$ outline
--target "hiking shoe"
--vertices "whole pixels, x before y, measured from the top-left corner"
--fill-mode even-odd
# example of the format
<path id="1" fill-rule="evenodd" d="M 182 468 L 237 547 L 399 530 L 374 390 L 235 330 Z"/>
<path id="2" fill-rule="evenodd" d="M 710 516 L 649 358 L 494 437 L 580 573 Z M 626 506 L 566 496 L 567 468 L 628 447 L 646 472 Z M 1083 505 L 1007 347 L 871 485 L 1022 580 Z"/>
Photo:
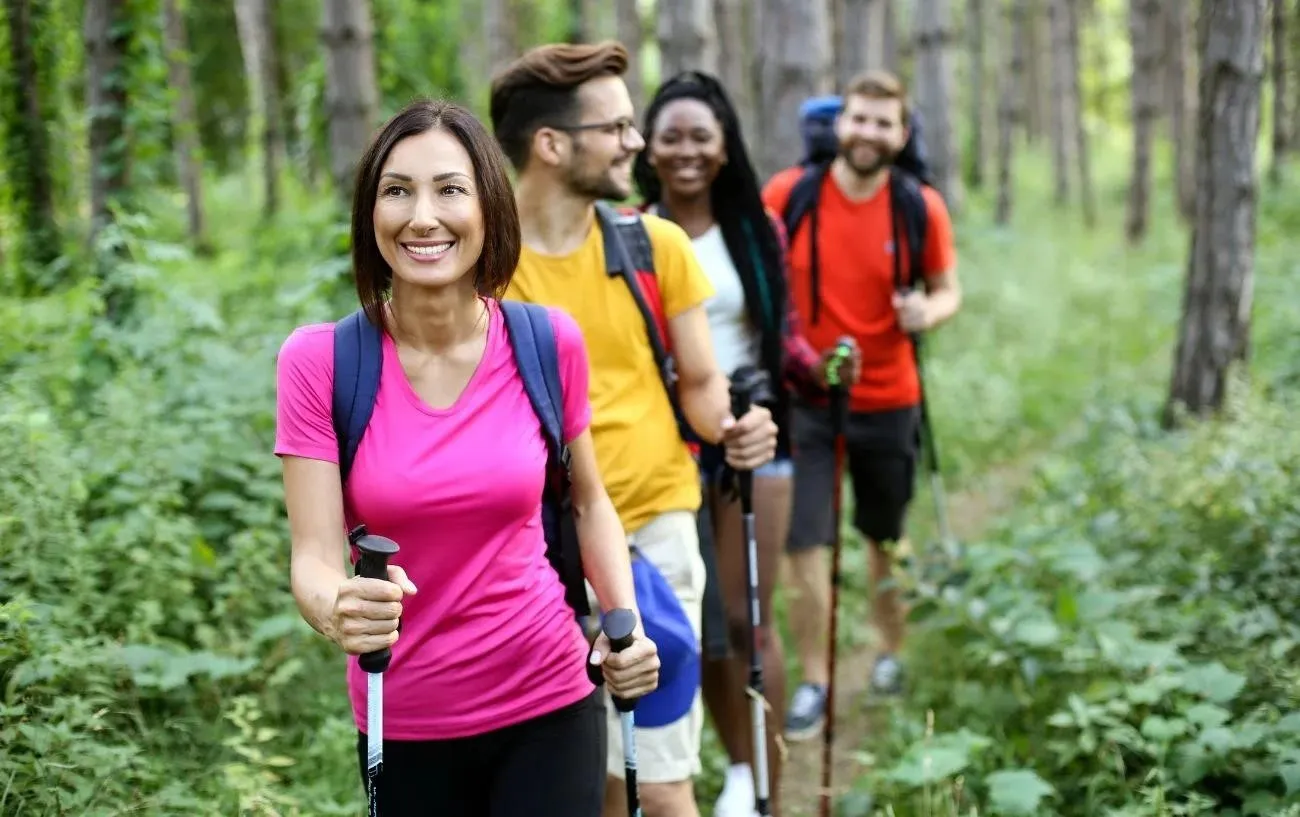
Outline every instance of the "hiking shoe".
<path id="1" fill-rule="evenodd" d="M 732 764 L 728 770 L 723 788 L 715 803 L 713 817 L 754 817 L 756 813 L 756 800 L 753 774 L 749 764 Z"/>
<path id="2" fill-rule="evenodd" d="M 826 688 L 820 685 L 805 682 L 800 684 L 792 698 L 785 725 L 785 737 L 793 741 L 801 741 L 811 739 L 821 732 L 824 722 L 826 702 Z"/>
<path id="3" fill-rule="evenodd" d="M 884 654 L 877 659 L 872 670 L 870 682 L 872 691 L 879 695 L 890 696 L 899 694 L 902 689 L 903 666 L 893 655 Z"/>

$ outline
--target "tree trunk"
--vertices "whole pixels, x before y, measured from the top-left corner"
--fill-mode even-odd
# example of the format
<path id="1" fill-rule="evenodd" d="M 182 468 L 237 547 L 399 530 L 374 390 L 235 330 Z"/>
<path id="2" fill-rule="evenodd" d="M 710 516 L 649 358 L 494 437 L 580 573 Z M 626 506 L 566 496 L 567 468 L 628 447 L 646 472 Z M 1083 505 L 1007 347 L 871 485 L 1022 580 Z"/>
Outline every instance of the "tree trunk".
<path id="1" fill-rule="evenodd" d="M 662 82 L 685 70 L 699 70 L 709 73 L 717 73 L 717 48 L 714 32 L 712 0 L 658 0 L 658 19 L 657 36 L 660 54 L 660 77 Z"/>
<path id="2" fill-rule="evenodd" d="M 746 69 L 750 55 L 747 13 L 746 4 L 741 0 L 714 0 L 713 11 L 717 34 L 718 51 L 717 58 L 719 80 L 730 95 L 738 114 L 743 132 L 752 153 L 757 146 L 757 122 L 754 116 L 753 101 L 754 95 L 749 73 Z"/>
<path id="3" fill-rule="evenodd" d="M 874 57 L 879 54 L 877 65 L 899 74 L 901 67 L 897 33 L 898 27 L 896 17 L 897 9 L 895 4 L 898 0 L 873 0 L 872 5 L 873 15 L 868 25 L 870 29 L 879 31 L 878 39 L 873 39 L 873 49 L 868 53 Z"/>
<path id="4" fill-rule="evenodd" d="M 983 188 L 984 172 L 988 158 L 985 134 L 986 108 L 986 44 L 985 27 L 986 15 L 985 0 L 968 0 L 967 11 L 967 23 L 970 71 L 969 104 L 969 125 L 971 129 L 967 178 L 970 186 L 975 189 Z"/>
<path id="5" fill-rule="evenodd" d="M 172 93 L 172 146 L 179 180 L 187 198 L 187 222 L 190 241 L 195 248 L 204 249 L 206 242 L 202 190 L 201 152 L 187 39 L 182 10 L 179 6 L 180 0 L 162 0 L 163 34 L 169 81 Z"/>
<path id="6" fill-rule="evenodd" d="M 1269 171 L 1270 181 L 1274 184 L 1280 184 L 1282 179 L 1282 166 L 1288 149 L 1287 86 L 1287 53 L 1288 45 L 1285 0 L 1271 0 L 1272 12 L 1272 78 L 1273 82 L 1272 141 L 1272 152 Z"/>
<path id="7" fill-rule="evenodd" d="M 573 17 L 572 42 L 597 42 L 615 37 L 615 25 L 612 7 L 609 2 L 600 0 L 569 0 Z"/>
<path id="8" fill-rule="evenodd" d="M 924 130 L 930 165 L 934 175 L 936 187 L 954 212 L 960 209 L 960 190 L 959 165 L 952 124 L 952 95 L 953 69 L 949 38 L 951 20 L 947 0 L 919 0 L 916 9 L 917 65 L 914 95 Z"/>
<path id="9" fill-rule="evenodd" d="M 41 267 L 56 259 L 60 249 L 56 226 L 54 189 L 48 132 L 49 123 L 41 102 L 40 72 L 34 43 L 39 24 L 48 24 L 39 0 L 34 8 L 29 0 L 5 0 L 5 10 L 8 23 L 11 75 L 8 83 L 13 93 L 7 93 L 4 115 L 7 125 L 5 172 L 22 224 L 19 258 L 28 264 Z M 25 272 L 19 275 L 19 294 L 33 294 L 39 289 Z"/>
<path id="10" fill-rule="evenodd" d="M 1289 131 L 1292 139 L 1292 150 L 1300 149 L 1300 77 L 1295 77 L 1296 81 L 1291 84 L 1290 121 Z M 1292 24 L 1289 29 L 1289 34 L 1291 55 L 1300 61 L 1300 0 L 1296 0 L 1292 15 Z M 1300 66 L 1296 67 L 1300 73 Z M 1296 61 L 1291 64 L 1296 65 Z"/>
<path id="11" fill-rule="evenodd" d="M 778 114 L 764 119 L 769 125 L 759 172 L 768 175 L 795 162 L 802 153 L 802 140 L 796 114 L 801 103 L 809 96 L 826 92 L 830 83 L 830 39 L 828 9 L 824 3 L 810 3 L 806 0 L 773 0 L 764 6 L 761 15 L 762 28 L 759 51 L 761 94 L 765 110 Z"/>
<path id="12" fill-rule="evenodd" d="M 842 89 L 857 75 L 869 66 L 878 64 L 883 48 L 882 33 L 873 28 L 873 15 L 883 20 L 884 8 L 880 0 L 833 0 L 836 13 L 833 26 L 834 52 L 834 74 L 837 88 Z"/>
<path id="13" fill-rule="evenodd" d="M 1165 421 L 1172 424 L 1181 409 L 1198 418 L 1215 412 L 1224 404 L 1230 367 L 1247 346 L 1253 287 L 1256 217 L 1256 144 L 1259 137 L 1264 57 L 1265 0 L 1205 0 L 1202 10 L 1199 125 L 1197 133 L 1197 204 L 1183 305 L 1183 316 Z"/>
<path id="14" fill-rule="evenodd" d="M 83 31 L 85 47 L 86 93 L 89 116 L 88 131 L 89 163 L 91 175 L 90 196 L 90 239 L 93 246 L 101 229 L 112 220 L 110 206 L 124 195 L 128 181 L 128 160 L 126 132 L 126 85 L 123 74 L 128 38 L 123 19 L 126 14 L 126 0 L 86 0 Z"/>
<path id="15" fill-rule="evenodd" d="M 1006 12 L 1005 27 L 1007 35 L 1004 41 L 1010 46 L 1004 49 L 1007 57 L 1000 81 L 997 164 L 998 168 L 998 188 L 995 220 L 998 225 L 1007 225 L 1010 220 L 1013 203 L 1013 153 L 1016 130 L 1022 115 L 1023 98 L 1019 79 L 1023 70 L 1027 36 L 1027 19 L 1029 0 L 1011 0 Z"/>
<path id="16" fill-rule="evenodd" d="M 1073 64 L 1071 58 L 1070 35 L 1067 5 L 1070 0 L 1048 0 L 1048 11 L 1051 45 L 1050 53 L 1051 71 L 1051 92 L 1050 125 L 1054 178 L 1054 202 L 1061 207 L 1068 203 L 1070 194 L 1070 151 L 1071 137 L 1078 133 L 1072 123 L 1079 113 L 1074 108 L 1075 99 L 1071 96 Z"/>
<path id="17" fill-rule="evenodd" d="M 517 23 L 512 6 L 511 0 L 482 0 L 483 22 L 486 37 L 489 68 L 490 73 L 494 75 L 517 57 L 522 51 Z"/>
<path id="18" fill-rule="evenodd" d="M 1026 10 L 1026 34 L 1025 39 L 1022 120 L 1026 136 L 1030 144 L 1036 144 L 1046 130 L 1046 124 L 1050 117 L 1050 99 L 1048 43 L 1044 24 L 1046 17 L 1043 7 L 1045 0 L 1029 0 Z"/>
<path id="19" fill-rule="evenodd" d="M 1174 150 L 1175 190 L 1179 214 L 1189 223 L 1194 216 L 1196 199 L 1194 133 L 1197 88 L 1195 65 L 1196 39 L 1192 23 L 1192 9 L 1190 3 L 1179 3 L 1166 7 L 1169 43 L 1168 88 L 1171 138 Z"/>
<path id="20" fill-rule="evenodd" d="M 113 222 L 113 209 L 125 198 L 129 181 L 129 153 L 126 120 L 127 97 L 125 75 L 125 59 L 129 44 L 126 0 L 87 0 L 83 22 L 85 57 L 90 182 L 90 219 L 88 240 L 93 252 L 97 250 L 102 231 Z M 120 323 L 132 309 L 132 288 L 116 278 L 116 269 L 97 253 L 94 265 L 101 283 L 107 319 L 113 323 Z"/>
<path id="21" fill-rule="evenodd" d="M 1096 199 L 1091 167 L 1089 142 L 1086 124 L 1086 109 L 1081 89 L 1082 57 L 1080 15 L 1080 5 L 1086 0 L 1067 0 L 1063 5 L 1068 33 L 1069 91 L 1074 115 L 1072 124 L 1075 159 L 1077 163 L 1080 199 L 1083 210 L 1085 225 L 1090 228 L 1096 225 Z"/>
<path id="22" fill-rule="evenodd" d="M 644 111 L 647 90 L 643 65 L 644 28 L 636 0 L 616 0 L 616 30 L 618 40 L 623 43 L 629 53 L 629 66 L 624 78 L 629 90 L 632 103 L 635 111 Z"/>
<path id="23" fill-rule="evenodd" d="M 329 124 L 332 175 L 337 193 L 345 201 L 351 201 L 356 163 L 368 144 L 378 120 L 378 97 L 373 50 L 373 32 L 369 0 L 323 0 L 322 37 L 326 54 L 326 118 Z"/>
<path id="24" fill-rule="evenodd" d="M 283 154 L 283 143 L 279 136 L 279 108 L 271 102 L 277 95 L 273 59 L 268 0 L 235 0 L 236 23 L 243 57 L 249 98 L 250 128 L 262 160 L 263 203 L 265 215 L 270 216 L 278 209 L 280 158 Z"/>
<path id="25" fill-rule="evenodd" d="M 1158 116 L 1160 39 L 1157 30 L 1161 18 L 1159 0 L 1129 0 L 1130 36 L 1134 56 L 1131 83 L 1131 99 L 1133 134 L 1132 174 L 1130 183 L 1126 227 L 1126 237 L 1130 243 L 1138 243 L 1144 238 L 1148 229 L 1152 172 L 1152 152 L 1155 121 Z"/>

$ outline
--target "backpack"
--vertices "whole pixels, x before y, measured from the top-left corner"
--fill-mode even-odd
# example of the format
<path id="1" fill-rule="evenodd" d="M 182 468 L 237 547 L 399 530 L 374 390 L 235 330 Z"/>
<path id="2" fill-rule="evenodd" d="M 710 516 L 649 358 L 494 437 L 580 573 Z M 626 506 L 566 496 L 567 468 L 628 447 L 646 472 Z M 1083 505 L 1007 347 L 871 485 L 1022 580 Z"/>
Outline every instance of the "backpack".
<path id="1" fill-rule="evenodd" d="M 891 222 L 894 251 L 894 287 L 899 293 L 911 291 L 917 284 L 928 227 L 928 213 L 921 187 L 933 187 L 933 177 L 924 143 L 922 122 L 918 112 L 912 111 L 909 117 L 909 138 L 893 162 L 889 179 L 891 199 L 893 205 Z M 810 248 L 811 324 L 817 323 L 820 311 L 819 285 L 818 224 L 818 199 L 824 181 L 834 158 L 834 154 L 820 162 L 807 165 L 788 196 L 782 216 L 787 235 L 792 244 L 796 230 L 805 217 L 810 217 Z M 939 473 L 939 463 L 929 416 L 922 373 L 922 338 L 918 332 L 910 336 L 921 389 L 919 434 L 930 442 L 926 446 L 927 464 L 932 474 Z M 908 250 L 909 269 L 903 269 L 900 237 L 905 239 Z"/>
<path id="2" fill-rule="evenodd" d="M 547 308 L 535 304 L 500 300 L 507 334 L 525 390 L 540 423 L 547 448 L 547 474 L 542 500 L 542 517 L 547 557 L 564 585 L 566 600 L 579 618 L 590 615 L 570 494 L 570 452 L 563 440 L 563 395 L 556 341 Z M 338 441 L 340 478 L 346 482 L 360 442 L 368 424 L 379 387 L 382 364 L 382 334 L 361 308 L 337 323 L 334 332 L 334 381 L 332 401 L 333 424 Z"/>
<path id="3" fill-rule="evenodd" d="M 628 287 L 644 322 L 656 365 L 676 419 L 680 435 L 694 454 L 698 454 L 700 440 L 687 421 L 679 401 L 677 387 L 678 378 L 665 311 L 655 269 L 653 246 L 639 211 L 633 208 L 615 208 L 604 201 L 595 204 L 598 223 L 601 229 L 607 275 L 621 277 Z"/>
<path id="4" fill-rule="evenodd" d="M 809 98 L 801 105 L 799 113 L 799 125 L 804 147 L 804 154 L 799 163 L 802 167 L 832 160 L 838 153 L 838 140 L 833 129 L 835 120 L 842 108 L 842 100 L 839 96 L 829 95 Z"/>

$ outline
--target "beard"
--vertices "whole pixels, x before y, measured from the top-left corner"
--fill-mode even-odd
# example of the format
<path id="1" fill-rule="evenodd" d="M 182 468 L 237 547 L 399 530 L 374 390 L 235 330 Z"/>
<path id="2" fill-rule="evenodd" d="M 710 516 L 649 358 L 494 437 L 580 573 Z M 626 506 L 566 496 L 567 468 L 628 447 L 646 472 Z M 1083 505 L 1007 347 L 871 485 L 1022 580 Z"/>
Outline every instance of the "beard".
<path id="1" fill-rule="evenodd" d="M 630 160 L 621 160 L 615 165 L 610 165 L 600 169 L 591 169 L 582 167 L 580 162 L 570 167 L 565 181 L 572 192 L 584 197 L 620 201 L 629 197 L 632 192 L 630 172 L 625 181 L 618 169 L 627 165 Z"/>
<path id="2" fill-rule="evenodd" d="M 898 152 L 882 144 L 857 140 L 840 146 L 839 156 L 843 158 L 848 167 L 858 176 L 867 177 L 874 175 L 894 162 Z M 872 149 L 874 156 L 868 159 L 856 158 L 855 154 L 861 147 L 867 147 Z"/>

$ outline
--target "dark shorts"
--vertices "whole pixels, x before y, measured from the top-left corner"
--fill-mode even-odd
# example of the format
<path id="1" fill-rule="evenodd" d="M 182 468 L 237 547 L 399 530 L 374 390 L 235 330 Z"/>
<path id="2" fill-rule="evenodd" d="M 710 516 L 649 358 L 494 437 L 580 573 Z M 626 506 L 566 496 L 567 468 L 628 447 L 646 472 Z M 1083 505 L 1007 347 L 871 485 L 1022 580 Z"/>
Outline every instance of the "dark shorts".
<path id="1" fill-rule="evenodd" d="M 607 739 L 604 700 L 600 689 L 578 702 L 526 722 L 481 735 L 441 741 L 384 741 L 383 767 L 378 781 L 378 812 L 385 817 L 528 817 L 538 814 L 539 804 L 545 804 L 547 813 L 592 817 L 601 815 L 605 790 Z M 363 787 L 365 779 L 366 735 L 358 733 L 357 752 Z"/>
<path id="2" fill-rule="evenodd" d="M 876 542 L 892 542 L 902 538 L 907 508 L 913 498 L 919 446 L 919 409 L 914 408 L 868 413 L 850 413 L 846 425 L 846 463 L 853 490 L 854 526 L 867 538 Z M 832 501 L 835 478 L 835 451 L 829 409 L 799 405 L 794 408 L 792 429 L 794 472 L 792 520 L 786 550 L 794 552 L 831 543 L 834 529 Z"/>

